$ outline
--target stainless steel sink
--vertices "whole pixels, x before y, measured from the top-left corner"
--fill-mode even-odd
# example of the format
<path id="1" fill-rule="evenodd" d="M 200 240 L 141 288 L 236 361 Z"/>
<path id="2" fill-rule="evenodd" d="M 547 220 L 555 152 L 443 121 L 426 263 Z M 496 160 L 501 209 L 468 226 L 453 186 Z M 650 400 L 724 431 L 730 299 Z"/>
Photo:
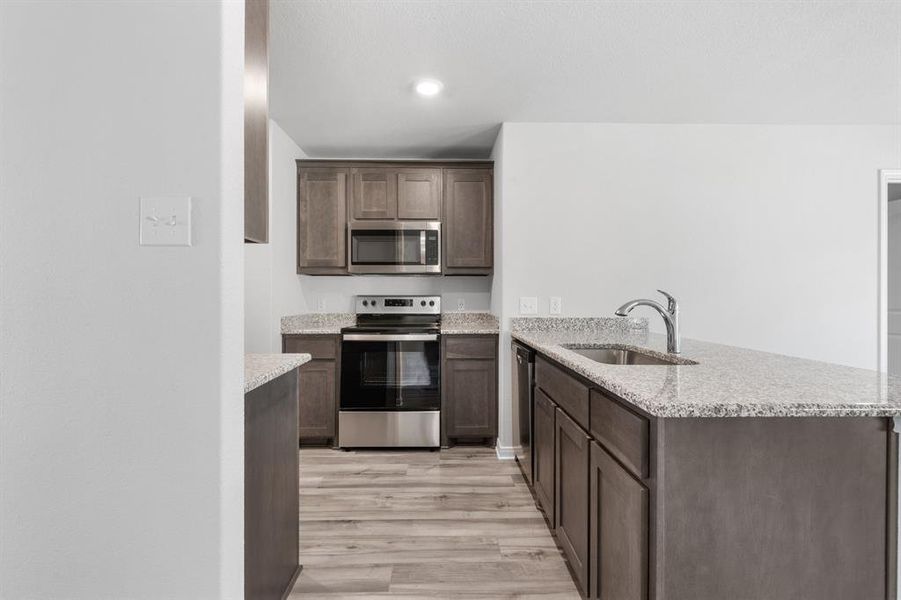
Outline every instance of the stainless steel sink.
<path id="1" fill-rule="evenodd" d="M 618 365 L 693 365 L 698 363 L 685 359 L 673 357 L 664 358 L 644 353 L 639 351 L 612 346 L 602 347 L 587 347 L 574 344 L 564 344 L 563 347 L 592 360 L 600 363 Z"/>

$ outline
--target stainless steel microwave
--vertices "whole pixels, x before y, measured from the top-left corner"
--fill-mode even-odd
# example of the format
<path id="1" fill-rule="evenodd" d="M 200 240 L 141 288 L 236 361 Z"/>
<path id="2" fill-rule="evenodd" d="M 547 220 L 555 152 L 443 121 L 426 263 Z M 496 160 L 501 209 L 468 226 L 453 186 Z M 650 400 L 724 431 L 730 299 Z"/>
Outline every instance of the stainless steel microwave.
<path id="1" fill-rule="evenodd" d="M 441 263 L 440 222 L 410 221 L 373 221 L 351 223 L 348 229 L 348 242 L 349 272 L 361 274 L 417 274 L 430 273 L 437 274 L 441 272 Z"/>

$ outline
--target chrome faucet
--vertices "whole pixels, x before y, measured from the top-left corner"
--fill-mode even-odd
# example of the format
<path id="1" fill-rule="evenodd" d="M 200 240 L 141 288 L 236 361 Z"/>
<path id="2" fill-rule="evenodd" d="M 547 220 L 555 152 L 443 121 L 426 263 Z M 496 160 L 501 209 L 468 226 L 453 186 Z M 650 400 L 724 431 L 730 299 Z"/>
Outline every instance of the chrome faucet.
<path id="1" fill-rule="evenodd" d="M 665 307 L 657 301 L 646 299 L 638 299 L 627 302 L 618 308 L 615 312 L 616 316 L 626 317 L 636 306 L 647 306 L 653 308 L 658 311 L 663 318 L 666 327 L 667 337 L 667 353 L 679 354 L 681 347 L 679 329 L 679 310 L 677 301 L 673 296 L 662 290 L 658 290 L 668 301 L 668 306 Z"/>

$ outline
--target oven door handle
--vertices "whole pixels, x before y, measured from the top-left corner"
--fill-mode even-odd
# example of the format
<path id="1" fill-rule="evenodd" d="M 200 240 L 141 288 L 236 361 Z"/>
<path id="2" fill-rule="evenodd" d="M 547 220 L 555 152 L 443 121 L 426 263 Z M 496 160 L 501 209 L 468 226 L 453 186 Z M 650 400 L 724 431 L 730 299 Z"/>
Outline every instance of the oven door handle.
<path id="1" fill-rule="evenodd" d="M 345 334 L 341 337 L 343 341 L 387 342 L 420 341 L 438 341 L 438 334 Z"/>

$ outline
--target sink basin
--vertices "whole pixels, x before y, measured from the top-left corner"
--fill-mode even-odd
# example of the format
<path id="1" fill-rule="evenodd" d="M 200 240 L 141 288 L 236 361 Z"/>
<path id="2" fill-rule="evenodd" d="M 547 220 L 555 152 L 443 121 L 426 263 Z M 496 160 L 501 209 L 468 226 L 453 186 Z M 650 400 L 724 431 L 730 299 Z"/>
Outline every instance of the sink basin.
<path id="1" fill-rule="evenodd" d="M 616 347 L 588 347 L 570 344 L 563 347 L 592 360 L 600 363 L 616 365 L 689 365 L 697 364 L 696 362 L 685 359 L 673 357 L 662 358 L 634 350 Z"/>

